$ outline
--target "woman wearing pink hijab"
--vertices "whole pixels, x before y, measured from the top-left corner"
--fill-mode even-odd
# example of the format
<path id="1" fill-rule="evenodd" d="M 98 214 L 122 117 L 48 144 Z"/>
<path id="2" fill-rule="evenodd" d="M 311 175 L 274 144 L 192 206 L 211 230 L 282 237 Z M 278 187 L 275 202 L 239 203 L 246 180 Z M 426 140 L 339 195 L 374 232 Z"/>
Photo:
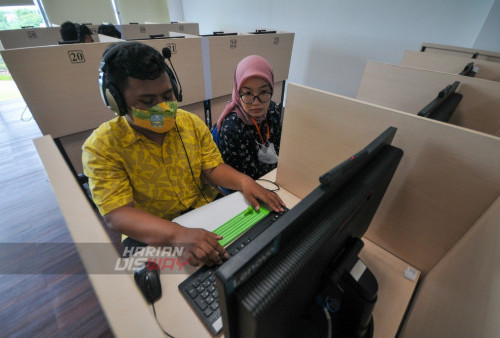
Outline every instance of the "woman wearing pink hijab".
<path id="1" fill-rule="evenodd" d="M 220 139 L 219 147 L 225 163 L 255 179 L 260 177 L 277 167 L 281 132 L 281 106 L 271 101 L 274 85 L 274 77 L 270 64 L 263 57 L 256 55 L 251 55 L 240 61 L 235 70 L 232 98 L 222 113 L 217 123 L 217 129 Z"/>

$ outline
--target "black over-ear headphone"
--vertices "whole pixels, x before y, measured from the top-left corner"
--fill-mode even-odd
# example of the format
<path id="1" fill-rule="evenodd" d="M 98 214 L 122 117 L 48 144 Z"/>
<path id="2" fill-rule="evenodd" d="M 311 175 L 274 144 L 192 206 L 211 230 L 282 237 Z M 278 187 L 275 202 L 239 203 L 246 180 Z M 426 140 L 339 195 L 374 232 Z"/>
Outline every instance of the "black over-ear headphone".
<path id="1" fill-rule="evenodd" d="M 75 28 L 77 35 L 77 41 L 82 42 L 81 39 L 81 28 L 80 24 L 76 23 L 74 23 Z"/>
<path id="2" fill-rule="evenodd" d="M 112 46 L 105 51 L 101 60 L 99 70 L 99 85 L 101 96 L 106 106 L 119 115 L 123 116 L 127 114 L 127 106 L 124 98 L 117 86 L 113 83 L 107 80 L 107 73 L 108 71 L 107 66 L 110 60 L 115 57 L 119 50 L 128 42 L 121 42 Z M 180 82 L 172 70 L 171 70 L 165 62 L 167 74 L 171 83 L 173 92 L 178 102 L 182 102 L 182 87 L 178 91 L 178 82 L 180 86 Z M 171 52 L 169 48 L 165 47 L 162 51 L 162 55 L 169 60 L 173 70 L 173 66 L 170 60 Z"/>

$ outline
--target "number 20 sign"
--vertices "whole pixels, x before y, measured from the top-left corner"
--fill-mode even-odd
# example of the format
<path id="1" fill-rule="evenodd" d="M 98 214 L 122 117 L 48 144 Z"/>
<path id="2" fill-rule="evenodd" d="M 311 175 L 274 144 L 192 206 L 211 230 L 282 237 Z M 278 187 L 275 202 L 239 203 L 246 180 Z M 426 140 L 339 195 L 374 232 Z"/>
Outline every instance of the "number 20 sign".
<path id="1" fill-rule="evenodd" d="M 85 58 L 82 50 L 69 50 L 68 53 L 70 60 L 73 63 L 83 63 L 85 62 Z"/>

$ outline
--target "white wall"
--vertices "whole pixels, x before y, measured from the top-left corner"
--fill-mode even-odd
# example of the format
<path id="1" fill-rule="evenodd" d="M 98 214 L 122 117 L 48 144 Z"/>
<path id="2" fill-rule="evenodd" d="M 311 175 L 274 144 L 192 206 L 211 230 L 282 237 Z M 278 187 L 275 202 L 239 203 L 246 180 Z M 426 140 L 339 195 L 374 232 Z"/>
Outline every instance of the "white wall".
<path id="1" fill-rule="evenodd" d="M 169 12 L 167 2 L 166 0 L 148 0 L 144 1 L 130 0 L 117 0 L 117 4 L 122 24 L 129 24 L 130 22 L 145 23 L 170 23 Z"/>
<path id="2" fill-rule="evenodd" d="M 500 52 L 500 40 L 499 36 L 500 30 L 500 0 L 496 0 L 490 12 L 480 33 L 473 46 L 473 48 L 485 50 L 489 50 L 493 51 Z"/>
<path id="3" fill-rule="evenodd" d="M 116 23 L 116 20 L 111 1 L 95 0 L 88 0 L 84 1 L 78 0 L 42 0 L 43 4 L 49 20 L 53 24 L 60 25 L 66 21 L 70 21 L 78 23 L 86 23 L 99 24 L 106 22 Z"/>
<path id="4" fill-rule="evenodd" d="M 301 84 L 352 97 L 356 95 L 366 62 L 370 60 L 398 64 L 402 57 L 405 49 L 418 50 L 422 42 L 428 42 L 472 47 L 482 28 L 495 0 L 416 0 L 323 0 L 309 1 L 287 0 L 255 0 L 250 2 L 242 0 L 182 0 L 184 20 L 190 22 L 197 22 L 200 26 L 200 35 L 219 30 L 245 32 L 261 28 L 289 31 L 295 33 L 289 80 Z"/>

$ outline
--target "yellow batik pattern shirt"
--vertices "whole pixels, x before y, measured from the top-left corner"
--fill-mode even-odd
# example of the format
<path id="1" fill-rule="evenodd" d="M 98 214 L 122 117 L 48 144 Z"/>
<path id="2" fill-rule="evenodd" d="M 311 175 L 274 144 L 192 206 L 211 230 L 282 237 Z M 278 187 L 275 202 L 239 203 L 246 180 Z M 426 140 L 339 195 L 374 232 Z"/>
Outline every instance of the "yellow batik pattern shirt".
<path id="1" fill-rule="evenodd" d="M 84 144 L 82 157 L 85 176 L 89 177 L 89 186 L 93 199 L 101 214 L 104 215 L 117 208 L 132 203 L 137 208 L 162 218 L 171 220 L 187 209 L 201 206 L 212 200 L 217 194 L 217 190 L 212 186 L 203 183 L 201 176 L 202 170 L 216 167 L 224 162 L 208 128 L 196 115 L 179 109 L 176 118 L 176 127 L 166 133 L 162 145 L 156 143 L 135 130 L 130 126 L 125 117 L 119 117 L 104 123 L 94 131 Z"/>

